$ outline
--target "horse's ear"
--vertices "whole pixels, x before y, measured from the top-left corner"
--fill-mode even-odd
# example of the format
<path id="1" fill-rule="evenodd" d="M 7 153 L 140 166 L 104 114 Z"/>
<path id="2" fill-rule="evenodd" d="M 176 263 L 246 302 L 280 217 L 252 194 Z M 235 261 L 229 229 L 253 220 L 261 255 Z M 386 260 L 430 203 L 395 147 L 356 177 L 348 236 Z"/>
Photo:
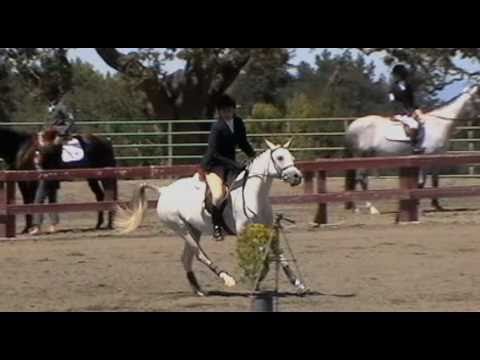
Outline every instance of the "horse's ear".
<path id="1" fill-rule="evenodd" d="M 293 141 L 293 136 L 288 142 L 283 145 L 284 148 L 288 149 L 291 145 Z"/>
<path id="2" fill-rule="evenodd" d="M 279 146 L 274 145 L 273 143 L 266 139 L 265 140 L 265 141 L 270 150 L 273 150 Z"/>

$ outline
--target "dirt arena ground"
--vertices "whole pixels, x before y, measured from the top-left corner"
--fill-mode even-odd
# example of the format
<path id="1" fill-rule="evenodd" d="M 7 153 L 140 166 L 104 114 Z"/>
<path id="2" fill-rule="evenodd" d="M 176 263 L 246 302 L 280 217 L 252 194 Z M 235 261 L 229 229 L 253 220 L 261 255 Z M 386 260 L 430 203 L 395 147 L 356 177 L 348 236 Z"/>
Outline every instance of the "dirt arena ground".
<path id="1" fill-rule="evenodd" d="M 312 230 L 308 224 L 313 215 L 314 206 L 279 206 L 275 209 L 296 220 L 298 225 L 287 229 L 286 234 L 297 258 L 305 281 L 314 294 L 303 297 L 294 296 L 287 282 L 281 277 L 280 311 L 478 311 L 480 307 L 480 203 L 478 198 L 443 200 L 448 212 L 430 212 L 428 201 L 422 203 L 425 212 L 419 225 L 393 225 L 396 202 L 382 202 L 377 204 L 383 215 L 354 214 L 344 211 L 341 205 L 331 206 L 331 222 L 336 225 Z M 107 231 L 94 231 L 95 213 L 64 214 L 61 218 L 60 232 L 54 235 L 37 237 L 19 236 L 15 241 L 0 241 L 0 311 L 249 311 L 250 301 L 247 288 L 241 283 L 232 289 L 225 289 L 220 281 L 200 264 L 196 264 L 197 277 L 205 289 L 214 293 L 211 297 L 199 298 L 191 294 L 180 260 L 184 242 L 156 223 L 155 213 L 151 210 L 144 225 L 133 235 L 119 236 Z M 228 238 L 222 244 L 205 237 L 202 245 L 214 261 L 238 278 L 239 272 L 235 255 L 235 238 Z M 62 186 L 61 200 L 71 202 L 93 199 L 85 183 L 67 183 Z M 372 189 L 395 187 L 397 181 L 372 179 Z M 445 179 L 443 183 L 460 185 L 477 184 L 479 179 Z M 129 198 L 135 182 L 123 182 L 120 187 L 121 198 Z M 276 183 L 274 194 L 301 192 Z M 328 183 L 331 189 L 337 189 L 342 182 L 333 180 Z M 273 272 L 265 285 L 273 287 Z M 20 218 L 18 229 L 24 224 Z"/>

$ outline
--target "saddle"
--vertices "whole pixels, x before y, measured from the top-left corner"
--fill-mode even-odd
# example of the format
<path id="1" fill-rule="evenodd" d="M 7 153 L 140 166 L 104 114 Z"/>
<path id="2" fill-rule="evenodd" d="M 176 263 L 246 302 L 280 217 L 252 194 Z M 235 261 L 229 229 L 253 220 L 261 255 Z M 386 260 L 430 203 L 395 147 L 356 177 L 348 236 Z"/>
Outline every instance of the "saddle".
<path id="1" fill-rule="evenodd" d="M 398 120 L 399 115 L 390 118 L 389 124 L 386 129 L 385 138 L 391 141 L 408 142 L 412 142 L 420 140 L 420 136 L 423 136 L 424 128 L 422 124 L 418 130 L 409 127 Z"/>
<path id="2" fill-rule="evenodd" d="M 221 213 L 223 213 L 226 207 L 231 200 L 230 194 L 232 186 L 240 172 L 234 171 L 230 171 L 227 176 L 224 182 L 224 193 L 225 195 L 222 201 L 220 208 Z M 204 199 L 204 205 L 205 209 L 208 214 L 212 215 L 213 207 L 212 193 L 208 185 L 206 187 Z M 222 216 L 222 227 L 228 235 L 236 235 L 234 231 L 233 231 L 226 225 L 224 217 Z M 202 171 L 199 171 L 199 177 L 200 181 L 206 183 L 205 177 Z"/>

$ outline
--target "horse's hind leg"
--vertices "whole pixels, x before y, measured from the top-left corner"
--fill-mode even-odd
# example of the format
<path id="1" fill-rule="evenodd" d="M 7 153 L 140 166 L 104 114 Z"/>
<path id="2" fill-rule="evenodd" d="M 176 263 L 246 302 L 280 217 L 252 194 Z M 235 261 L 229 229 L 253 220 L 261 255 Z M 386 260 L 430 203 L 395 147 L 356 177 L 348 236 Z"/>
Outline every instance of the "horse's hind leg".
<path id="1" fill-rule="evenodd" d="M 105 195 L 103 190 L 100 186 L 98 181 L 93 179 L 89 179 L 88 182 L 90 189 L 94 192 L 97 202 L 99 202 L 104 201 Z M 96 229 L 100 229 L 103 224 L 104 220 L 103 212 L 99 211 L 98 213 Z"/>
<path id="2" fill-rule="evenodd" d="M 102 183 L 104 191 L 104 198 L 108 201 L 116 201 L 118 197 L 117 188 L 117 180 L 115 179 L 104 179 L 106 180 L 102 180 Z M 113 229 L 114 218 L 115 212 L 113 211 L 108 211 L 108 223 L 107 228 L 111 230 L 112 229 Z"/>
<path id="3" fill-rule="evenodd" d="M 190 244 L 186 241 L 183 252 L 182 257 L 182 262 L 187 275 L 187 279 L 192 289 L 197 296 L 204 296 L 206 295 L 200 286 L 196 277 L 193 271 L 193 260 L 195 255 L 196 249 Z"/>
<path id="4" fill-rule="evenodd" d="M 359 182 L 363 191 L 368 191 L 369 187 L 369 183 L 368 172 L 367 170 L 362 170 L 358 172 L 358 175 L 357 182 Z M 372 203 L 367 201 L 365 205 L 365 207 L 369 210 L 370 214 L 375 215 L 381 214 L 378 210 Z"/>
<path id="5" fill-rule="evenodd" d="M 439 172 L 436 168 L 432 173 L 431 175 L 432 177 L 432 187 L 434 188 L 438 188 L 439 186 L 440 181 Z M 445 211 L 445 209 L 440 205 L 439 200 L 438 198 L 433 198 L 431 203 L 433 208 L 438 211 Z"/>
<path id="6" fill-rule="evenodd" d="M 355 191 L 357 182 L 356 179 L 356 170 L 347 170 L 345 177 L 345 191 Z M 348 210 L 355 210 L 356 208 L 356 204 L 352 201 L 350 201 L 345 203 L 345 209 Z"/>

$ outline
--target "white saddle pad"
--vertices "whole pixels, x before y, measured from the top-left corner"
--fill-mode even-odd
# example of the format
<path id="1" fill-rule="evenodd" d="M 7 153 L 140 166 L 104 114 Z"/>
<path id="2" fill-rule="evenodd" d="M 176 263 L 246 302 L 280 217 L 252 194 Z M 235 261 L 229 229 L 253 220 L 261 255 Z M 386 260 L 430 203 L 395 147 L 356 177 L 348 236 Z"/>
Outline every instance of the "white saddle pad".
<path id="1" fill-rule="evenodd" d="M 71 162 L 79 161 L 83 159 L 85 155 L 84 151 L 78 139 L 72 139 L 63 145 L 61 158 L 62 156 L 62 161 L 66 163 Z"/>
<path id="2" fill-rule="evenodd" d="M 391 121 L 385 128 L 385 138 L 388 140 L 392 141 L 411 142 L 410 138 L 406 135 L 405 130 L 402 124 L 394 122 Z"/>

